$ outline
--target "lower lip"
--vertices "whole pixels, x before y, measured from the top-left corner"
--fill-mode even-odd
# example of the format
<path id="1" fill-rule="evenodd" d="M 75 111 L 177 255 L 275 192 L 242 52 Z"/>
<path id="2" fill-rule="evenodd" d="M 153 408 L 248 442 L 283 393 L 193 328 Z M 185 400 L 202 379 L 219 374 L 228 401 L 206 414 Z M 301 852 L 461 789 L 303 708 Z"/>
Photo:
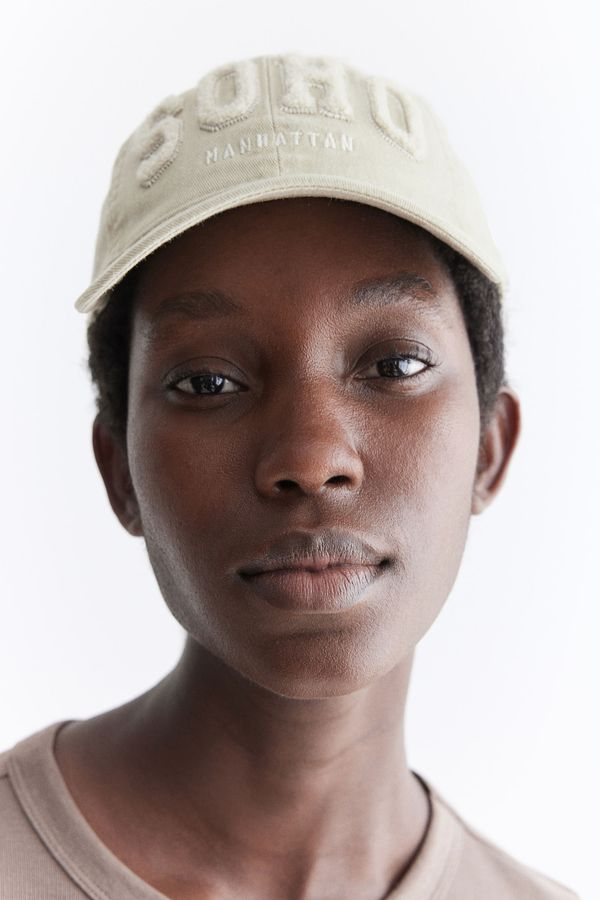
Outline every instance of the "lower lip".
<path id="1" fill-rule="evenodd" d="M 376 580 L 383 570 L 382 565 L 352 565 L 350 566 L 332 566 L 316 571 L 305 569 L 283 569 L 242 576 L 245 583 L 275 607 L 289 611 L 304 612 L 332 613 L 346 610 L 356 605 L 369 586 Z"/>

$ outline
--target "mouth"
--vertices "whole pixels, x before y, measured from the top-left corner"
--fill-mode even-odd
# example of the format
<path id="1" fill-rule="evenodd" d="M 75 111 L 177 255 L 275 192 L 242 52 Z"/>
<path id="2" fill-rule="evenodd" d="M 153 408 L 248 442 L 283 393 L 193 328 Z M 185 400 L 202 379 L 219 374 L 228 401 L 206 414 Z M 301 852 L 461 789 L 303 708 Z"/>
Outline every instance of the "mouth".
<path id="1" fill-rule="evenodd" d="M 310 569 L 317 571 L 330 566 L 355 565 L 378 565 L 386 559 L 385 554 L 380 553 L 368 542 L 354 533 L 335 528 L 318 531 L 294 531 L 286 533 L 271 543 L 266 552 L 261 556 L 245 563 L 236 571 L 243 576 L 283 569 L 287 570 Z"/>
<path id="2" fill-rule="evenodd" d="M 388 560 L 375 564 L 350 564 L 345 562 L 316 564 L 282 568 L 275 568 L 241 576 L 244 582 L 252 592 L 273 607 L 295 613 L 335 613 L 351 609 L 363 600 L 368 589 L 385 571 Z"/>
<path id="3" fill-rule="evenodd" d="M 280 564 L 276 562 L 270 563 L 266 562 L 262 564 L 258 563 L 253 566 L 248 566 L 245 570 L 240 570 L 240 574 L 244 577 L 253 577 L 259 575 L 276 572 L 321 572 L 327 569 L 336 568 L 344 568 L 362 566 L 371 566 L 381 564 L 376 562 L 367 562 L 360 560 L 337 558 L 314 558 L 308 560 L 295 563 L 285 564 Z"/>
<path id="4" fill-rule="evenodd" d="M 379 578 L 390 565 L 390 557 L 379 552 L 368 542 L 356 533 L 333 527 L 316 531 L 293 531 L 283 534 L 271 543 L 263 555 L 243 564 L 236 572 L 238 579 L 256 595 L 278 609 L 299 612 L 337 612 L 349 609 L 359 603 L 375 580 Z"/>

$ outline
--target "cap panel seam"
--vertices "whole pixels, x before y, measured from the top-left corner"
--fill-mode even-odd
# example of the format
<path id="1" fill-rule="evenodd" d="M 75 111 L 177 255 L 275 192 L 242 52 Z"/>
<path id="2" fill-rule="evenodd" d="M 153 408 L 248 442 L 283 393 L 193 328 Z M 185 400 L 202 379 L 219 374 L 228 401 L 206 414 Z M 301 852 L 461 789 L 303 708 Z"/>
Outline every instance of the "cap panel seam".
<path id="1" fill-rule="evenodd" d="M 264 64 L 265 68 L 267 84 L 268 100 L 269 114 L 272 132 L 275 137 L 276 133 L 273 98 L 273 87 L 271 78 L 270 65 L 271 58 L 267 57 Z M 276 153 L 278 171 L 278 175 L 281 176 L 283 171 L 280 147 L 276 140 L 274 142 Z M 277 59 L 272 61 L 277 65 Z"/>

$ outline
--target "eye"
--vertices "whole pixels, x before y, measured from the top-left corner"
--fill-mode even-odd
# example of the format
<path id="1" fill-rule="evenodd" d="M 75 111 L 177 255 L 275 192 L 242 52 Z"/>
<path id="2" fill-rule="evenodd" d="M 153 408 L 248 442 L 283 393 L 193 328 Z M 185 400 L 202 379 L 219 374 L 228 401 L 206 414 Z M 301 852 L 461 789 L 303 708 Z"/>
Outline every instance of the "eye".
<path id="1" fill-rule="evenodd" d="M 428 366 L 420 360 L 410 357 L 403 356 L 383 359 L 373 365 L 377 367 L 379 376 L 390 378 L 401 378 L 410 377 L 421 372 Z"/>
<path id="2" fill-rule="evenodd" d="M 219 373 L 205 370 L 201 371 L 195 370 L 181 373 L 167 384 L 167 389 L 176 391 L 193 396 L 203 396 L 227 393 L 237 393 L 240 386 L 237 382 Z"/>
<path id="3" fill-rule="evenodd" d="M 372 378 L 384 378 L 396 380 L 403 380 L 417 377 L 433 366 L 433 361 L 425 348 L 419 348 L 414 351 L 398 353 L 378 360 L 366 369 L 361 370 L 366 381 Z M 363 374 L 375 370 L 375 375 Z"/>

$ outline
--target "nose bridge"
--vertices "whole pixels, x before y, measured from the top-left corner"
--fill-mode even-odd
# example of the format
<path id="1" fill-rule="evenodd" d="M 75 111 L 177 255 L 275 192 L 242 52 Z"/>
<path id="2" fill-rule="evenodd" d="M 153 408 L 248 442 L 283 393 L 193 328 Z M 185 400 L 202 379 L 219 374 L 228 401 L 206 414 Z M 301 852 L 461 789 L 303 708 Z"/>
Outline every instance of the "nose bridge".
<path id="1" fill-rule="evenodd" d="M 273 391 L 264 409 L 263 431 L 264 437 L 257 461 L 255 476 L 257 487 L 261 492 L 269 494 L 287 492 L 294 489 L 309 493 L 337 487 L 356 490 L 362 482 L 363 466 L 356 448 L 356 436 L 351 415 L 333 376 L 325 373 L 301 374 L 290 376 L 289 371 L 283 388 Z"/>

